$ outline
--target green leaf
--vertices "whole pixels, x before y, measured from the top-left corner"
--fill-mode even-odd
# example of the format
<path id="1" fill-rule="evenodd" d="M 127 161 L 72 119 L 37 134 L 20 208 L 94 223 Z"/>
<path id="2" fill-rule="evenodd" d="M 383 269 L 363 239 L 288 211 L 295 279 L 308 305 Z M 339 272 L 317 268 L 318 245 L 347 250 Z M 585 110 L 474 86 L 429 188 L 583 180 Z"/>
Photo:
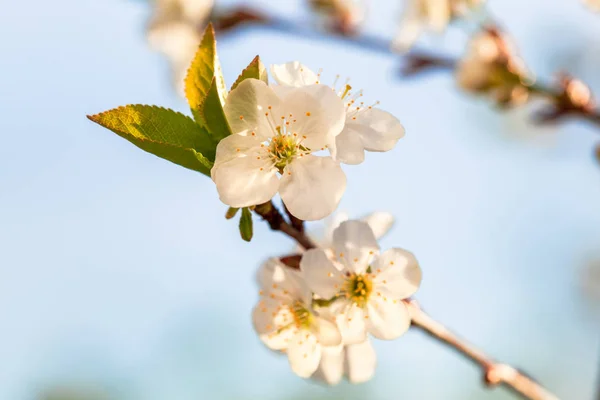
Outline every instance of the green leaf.
<path id="1" fill-rule="evenodd" d="M 209 177 L 215 155 L 215 146 L 207 132 L 190 118 L 172 110 L 155 106 L 141 105 L 128 105 L 87 117 L 92 121 L 109 129 L 138 147 L 157 156 L 182 166 L 203 173 Z"/>
<path id="2" fill-rule="evenodd" d="M 232 134 L 232 133 L 225 115 L 221 101 L 219 97 L 216 79 L 214 79 L 210 87 L 206 97 L 200 107 L 202 112 L 201 115 L 214 142 L 217 143 L 224 138 Z"/>
<path id="3" fill-rule="evenodd" d="M 251 211 L 246 207 L 242 209 L 242 213 L 239 224 L 239 228 L 242 239 L 249 242 L 252 238 L 253 234 L 253 224 Z"/>
<path id="4" fill-rule="evenodd" d="M 232 219 L 236 215 L 239 210 L 239 208 L 230 207 L 226 213 L 225 218 L 228 219 Z"/>
<path id="5" fill-rule="evenodd" d="M 234 90 L 243 80 L 250 78 L 259 79 L 268 84 L 268 76 L 267 71 L 260 59 L 257 55 L 246 68 L 242 72 L 232 86 L 230 90 Z"/>
<path id="6" fill-rule="evenodd" d="M 218 96 L 222 105 L 224 103 L 227 91 L 217 54 L 216 46 L 215 33 L 211 23 L 209 24 L 205 31 L 201 42 L 185 78 L 185 94 L 195 119 L 200 124 L 205 126 L 206 122 L 202 116 L 201 107 L 211 87 L 213 80 L 216 80 Z"/>

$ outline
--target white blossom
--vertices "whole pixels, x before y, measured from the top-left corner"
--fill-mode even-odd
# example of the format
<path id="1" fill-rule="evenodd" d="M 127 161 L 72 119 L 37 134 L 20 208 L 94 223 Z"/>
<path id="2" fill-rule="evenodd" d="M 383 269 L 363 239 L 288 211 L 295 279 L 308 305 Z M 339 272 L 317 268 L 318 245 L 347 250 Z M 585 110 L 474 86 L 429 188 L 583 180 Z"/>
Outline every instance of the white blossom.
<path id="1" fill-rule="evenodd" d="M 338 160 L 347 164 L 361 164 L 364 160 L 364 151 L 383 152 L 391 150 L 404 135 L 404 129 L 399 120 L 389 113 L 372 106 L 368 106 L 358 101 L 362 96 L 362 91 L 358 91 L 353 95 L 351 91 L 351 86 L 346 84 L 339 92 L 334 88 L 344 103 L 346 114 L 344 130 L 329 145 L 330 152 Z M 319 83 L 321 78 L 307 67 L 296 61 L 283 64 L 271 65 L 271 73 L 275 80 L 280 86 L 297 87 Z"/>
<path id="2" fill-rule="evenodd" d="M 396 51 L 407 51 L 414 43 L 423 31 L 430 30 L 439 33 L 443 32 L 453 18 L 458 18 L 465 17 L 484 2 L 484 0 L 406 0 L 406 5 L 402 15 L 398 30 L 394 38 L 392 46 Z"/>
<path id="3" fill-rule="evenodd" d="M 246 79 L 228 95 L 224 109 L 233 134 L 220 141 L 216 150 L 216 159 L 211 174 L 222 201 L 232 207 L 243 207 L 260 204 L 268 201 L 278 192 L 289 211 L 295 216 L 304 220 L 318 220 L 332 213 L 338 205 L 346 186 L 346 177 L 338 162 L 329 157 L 314 156 L 313 152 L 324 150 L 332 139 L 340 133 L 344 125 L 345 114 L 342 102 L 327 86 L 315 84 L 297 88 L 270 87 L 260 80 Z"/>
<path id="4" fill-rule="evenodd" d="M 592 10 L 598 12 L 600 11 L 600 0 L 584 0 L 584 3 Z"/>
<path id="5" fill-rule="evenodd" d="M 293 270 L 283 265 L 276 259 L 270 259 L 261 268 L 259 272 L 260 292 L 261 298 L 253 313 L 254 326 L 264 344 L 272 350 L 286 352 L 292 369 L 297 375 L 307 378 L 316 371 L 321 361 L 322 355 L 327 351 L 339 352 L 341 348 L 341 335 L 335 323 L 315 314 L 311 306 L 312 300 L 312 294 L 306 287 L 298 271 Z"/>
<path id="6" fill-rule="evenodd" d="M 379 248 L 373 232 L 364 221 L 345 221 L 335 230 L 333 236 L 333 257 L 322 249 L 311 249 L 304 254 L 299 265 L 307 285 L 319 298 L 333 300 L 328 311 L 334 314 L 345 345 L 365 342 L 367 332 L 380 339 L 393 339 L 402 335 L 410 327 L 410 315 L 403 300 L 414 294 L 421 283 L 421 271 L 417 261 L 413 254 L 400 248 L 392 248 L 379 255 Z"/>
<path id="7" fill-rule="evenodd" d="M 147 28 L 147 39 L 152 48 L 164 54 L 169 61 L 173 77 L 173 84 L 182 96 L 184 92 L 184 79 L 202 38 L 201 34 L 209 18 L 214 4 L 214 0 L 155 0 L 153 4 L 153 14 Z"/>

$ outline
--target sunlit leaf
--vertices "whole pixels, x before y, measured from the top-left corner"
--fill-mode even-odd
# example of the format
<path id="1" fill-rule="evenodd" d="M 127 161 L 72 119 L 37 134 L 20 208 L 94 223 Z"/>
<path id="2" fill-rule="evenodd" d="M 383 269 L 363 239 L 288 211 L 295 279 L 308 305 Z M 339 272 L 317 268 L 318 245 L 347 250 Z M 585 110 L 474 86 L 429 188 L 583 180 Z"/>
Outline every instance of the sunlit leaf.
<path id="1" fill-rule="evenodd" d="M 197 171 L 209 176 L 215 155 L 215 146 L 207 132 L 190 118 L 172 110 L 155 106 L 139 105 L 128 105 L 87 117 L 91 120 L 109 129 L 145 151 L 184 167 Z"/>
<path id="2" fill-rule="evenodd" d="M 219 99 L 222 105 L 224 103 L 227 91 L 217 54 L 216 46 L 215 33 L 211 24 L 209 24 L 204 33 L 204 35 L 186 76 L 185 81 L 185 94 L 195 119 L 199 124 L 204 125 L 206 124 L 201 111 L 201 106 L 211 87 L 214 78 Z"/>
<path id="3" fill-rule="evenodd" d="M 249 78 L 258 79 L 263 81 L 268 84 L 268 76 L 267 71 L 260 59 L 257 55 L 246 68 L 242 72 L 232 86 L 231 90 L 235 89 L 242 81 Z"/>

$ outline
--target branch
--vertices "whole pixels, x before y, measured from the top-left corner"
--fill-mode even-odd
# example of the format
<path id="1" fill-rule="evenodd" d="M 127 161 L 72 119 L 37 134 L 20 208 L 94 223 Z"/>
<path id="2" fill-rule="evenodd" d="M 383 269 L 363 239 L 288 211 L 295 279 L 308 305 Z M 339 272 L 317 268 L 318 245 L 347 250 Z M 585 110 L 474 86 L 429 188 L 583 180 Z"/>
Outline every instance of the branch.
<path id="1" fill-rule="evenodd" d="M 407 303 L 411 314 L 412 325 L 419 329 L 432 338 L 450 347 L 458 353 L 475 363 L 482 371 L 485 384 L 489 386 L 503 385 L 507 387 L 524 398 L 532 400 L 559 400 L 559 398 L 528 376 L 510 365 L 499 363 L 474 346 L 452 332 L 442 324 L 423 312 L 415 301 L 411 301 Z"/>
<path id="2" fill-rule="evenodd" d="M 316 246 L 312 241 L 305 233 L 300 231 L 292 226 L 286 221 L 281 213 L 274 205 L 272 201 L 270 201 L 255 207 L 254 211 L 261 216 L 269 225 L 272 230 L 280 231 L 297 241 L 300 245 L 306 249 L 316 248 Z"/>
<path id="3" fill-rule="evenodd" d="M 243 6 L 231 11 L 229 15 L 233 15 L 233 18 L 225 18 L 227 23 L 221 24 L 228 30 L 235 27 L 244 26 L 258 26 L 285 34 L 305 39 L 328 40 L 367 51 L 390 55 L 402 59 L 402 66 L 399 74 L 404 77 L 412 77 L 422 72 L 435 70 L 454 71 L 456 64 L 456 59 L 448 56 L 414 48 L 404 54 L 400 54 L 393 50 L 392 42 L 384 38 L 372 35 L 362 34 L 342 29 L 318 29 L 307 23 L 298 23 L 292 20 L 266 14 L 266 13 Z M 533 85 L 529 88 L 532 95 L 537 95 L 546 99 L 551 103 L 548 107 L 537 114 L 534 119 L 540 123 L 548 123 L 555 122 L 566 117 L 578 117 L 588 121 L 600 127 L 600 110 L 588 106 L 584 107 L 570 103 L 565 95 L 564 87 L 556 88 Z M 220 26 L 217 18 L 216 26 Z"/>

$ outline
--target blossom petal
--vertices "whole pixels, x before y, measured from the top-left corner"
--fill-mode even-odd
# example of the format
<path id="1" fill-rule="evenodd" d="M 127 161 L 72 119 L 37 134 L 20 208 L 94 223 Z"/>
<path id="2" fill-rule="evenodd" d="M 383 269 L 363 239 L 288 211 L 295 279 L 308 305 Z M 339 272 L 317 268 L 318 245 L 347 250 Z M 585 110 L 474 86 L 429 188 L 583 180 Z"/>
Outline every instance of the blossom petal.
<path id="1" fill-rule="evenodd" d="M 370 340 L 366 339 L 364 342 L 346 346 L 345 351 L 345 362 L 344 369 L 349 381 L 354 384 L 363 383 L 371 379 L 375 373 L 376 363 L 376 354 L 374 349 Z"/>
<path id="2" fill-rule="evenodd" d="M 343 343 L 347 345 L 363 342 L 367 338 L 366 334 L 365 313 L 363 309 L 345 300 L 337 300 L 330 308 L 336 316 L 336 321 L 341 334 Z"/>
<path id="3" fill-rule="evenodd" d="M 422 278 L 422 271 L 415 257 L 411 252 L 398 248 L 393 248 L 386 251 L 372 263 L 372 271 L 375 275 L 373 282 L 377 289 L 393 299 L 398 300 L 404 299 L 413 295 L 419 288 Z"/>
<path id="4" fill-rule="evenodd" d="M 278 258 L 270 258 L 258 269 L 257 278 L 260 288 L 283 300 L 294 300 L 303 299 L 304 293 L 304 285 L 298 271 L 290 268 L 281 263 Z"/>
<path id="5" fill-rule="evenodd" d="M 343 102 L 331 88 L 325 85 L 310 85 L 289 90 L 282 99 L 279 114 L 275 114 L 275 119 L 283 117 L 291 123 L 287 128 L 303 138 L 302 145 L 314 151 L 323 149 L 330 143 L 332 138 L 340 134 L 345 124 L 346 114 Z"/>
<path id="6" fill-rule="evenodd" d="M 225 113 L 231 129 L 233 133 L 245 136 L 249 136 L 253 133 L 258 137 L 264 139 L 274 136 L 276 133 L 273 126 L 273 114 L 279 114 L 280 99 L 267 84 L 260 80 L 254 79 L 246 79 L 239 84 L 236 88 L 229 93 L 224 108 Z"/>
<path id="7" fill-rule="evenodd" d="M 331 385 L 336 385 L 341 381 L 344 371 L 344 350 L 343 346 L 338 346 L 336 347 L 323 347 L 322 349 L 321 360 L 317 370 L 315 372 L 311 377 L 311 378 L 319 380 Z"/>
<path id="8" fill-rule="evenodd" d="M 297 332 L 297 328 L 293 327 L 289 327 L 281 330 L 259 335 L 260 340 L 262 341 L 265 346 L 272 350 L 280 351 L 281 350 L 285 350 L 288 348 L 289 344 Z"/>
<path id="9" fill-rule="evenodd" d="M 339 330 L 336 324 L 324 318 L 320 317 L 316 317 L 312 329 L 313 333 L 317 338 L 320 344 L 324 346 L 338 346 L 342 344 L 342 338 Z"/>
<path id="10" fill-rule="evenodd" d="M 355 165 L 362 163 L 365 159 L 364 148 L 361 138 L 360 132 L 355 129 L 352 124 L 347 124 L 341 133 L 335 139 L 335 155 L 336 159 L 346 164 Z"/>
<path id="11" fill-rule="evenodd" d="M 360 137 L 361 142 L 365 150 L 382 152 L 392 150 L 397 142 L 404 137 L 404 128 L 398 119 L 388 112 L 376 108 L 372 108 L 356 114 L 356 120 L 351 120 L 347 122 L 344 130 L 349 129 L 356 132 Z"/>
<path id="12" fill-rule="evenodd" d="M 260 334 L 270 333 L 281 328 L 288 323 L 289 317 L 293 322 L 293 317 L 288 306 L 278 298 L 271 298 L 266 292 L 255 307 L 252 314 L 254 329 Z"/>
<path id="13" fill-rule="evenodd" d="M 322 219 L 333 212 L 337 207 L 346 187 L 346 177 L 339 164 L 330 157 L 319 157 L 311 155 L 305 155 L 291 162 L 284 170 L 280 186 L 280 196 L 290 212 L 298 218 L 309 221 Z"/>
<path id="14" fill-rule="evenodd" d="M 310 377 L 317 370 L 321 357 L 321 347 L 315 335 L 306 330 L 300 330 L 292 339 L 288 348 L 288 356 L 291 367 L 294 373 L 301 377 L 306 378 Z"/>
<path id="15" fill-rule="evenodd" d="M 395 219 L 392 214 L 385 212 L 374 212 L 361 219 L 363 221 L 367 223 L 372 230 L 376 239 L 380 239 L 387 234 L 393 225 Z"/>
<path id="16" fill-rule="evenodd" d="M 360 274 L 365 272 L 373 256 L 378 253 L 379 247 L 372 230 L 367 223 L 355 220 L 351 220 L 342 223 L 333 233 L 333 244 L 336 255 L 343 264 L 352 272 Z"/>
<path id="17" fill-rule="evenodd" d="M 368 319 L 366 323 L 368 332 L 379 339 L 388 340 L 394 339 L 405 333 L 409 328 L 411 323 L 411 319 L 407 308 L 403 301 L 399 301 L 385 300 L 379 297 L 373 297 L 367 304 Z"/>
<path id="18" fill-rule="evenodd" d="M 318 83 L 319 79 L 318 75 L 298 61 L 294 61 L 283 64 L 274 64 L 270 66 L 271 74 L 276 82 L 280 85 L 299 87 Z"/>
<path id="19" fill-rule="evenodd" d="M 236 158 L 249 157 L 256 157 L 266 155 L 260 145 L 262 141 L 259 138 L 251 136 L 244 136 L 237 134 L 233 134 L 221 140 L 218 144 L 216 149 L 215 166 L 234 159 Z"/>
<path id="20" fill-rule="evenodd" d="M 216 185 L 219 196 L 222 202 L 232 207 L 244 207 L 263 203 L 269 200 L 276 194 L 279 187 L 279 179 L 267 153 L 259 147 L 246 149 L 245 151 L 236 152 L 235 145 L 242 136 L 232 135 L 221 141 L 217 147 L 217 161 L 211 170 L 211 176 Z"/>
<path id="21" fill-rule="evenodd" d="M 327 256 L 324 250 L 320 249 L 312 249 L 305 252 L 302 257 L 300 264 L 300 269 L 307 286 L 315 293 L 319 296 L 325 299 L 330 299 L 339 293 L 345 279 L 341 273 Z"/>

